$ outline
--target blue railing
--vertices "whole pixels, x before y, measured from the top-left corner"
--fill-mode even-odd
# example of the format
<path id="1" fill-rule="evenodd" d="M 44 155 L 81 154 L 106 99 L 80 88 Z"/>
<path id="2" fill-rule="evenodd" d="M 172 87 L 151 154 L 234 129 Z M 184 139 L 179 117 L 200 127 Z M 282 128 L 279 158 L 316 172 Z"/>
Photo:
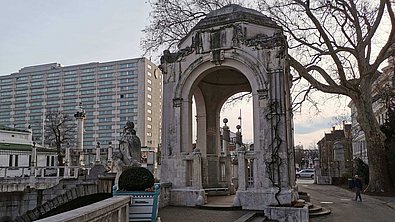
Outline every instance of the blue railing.
<path id="1" fill-rule="evenodd" d="M 158 203 L 160 192 L 160 184 L 156 183 L 154 186 L 154 191 L 150 192 L 142 191 L 122 191 L 118 190 L 117 185 L 113 186 L 113 196 L 130 196 L 131 198 L 129 208 L 129 221 L 147 221 L 156 222 L 158 213 Z"/>

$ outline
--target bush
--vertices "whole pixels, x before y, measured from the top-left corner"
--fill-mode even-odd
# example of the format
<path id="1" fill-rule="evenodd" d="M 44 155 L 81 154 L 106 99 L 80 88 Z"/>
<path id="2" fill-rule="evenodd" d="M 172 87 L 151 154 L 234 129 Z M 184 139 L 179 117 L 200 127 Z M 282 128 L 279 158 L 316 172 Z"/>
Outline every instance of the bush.
<path id="1" fill-rule="evenodd" d="M 154 177 L 152 173 L 147 169 L 142 167 L 127 167 L 122 173 L 119 178 L 118 184 L 119 188 L 119 190 L 128 191 L 144 191 L 145 189 L 150 188 L 154 185 Z"/>

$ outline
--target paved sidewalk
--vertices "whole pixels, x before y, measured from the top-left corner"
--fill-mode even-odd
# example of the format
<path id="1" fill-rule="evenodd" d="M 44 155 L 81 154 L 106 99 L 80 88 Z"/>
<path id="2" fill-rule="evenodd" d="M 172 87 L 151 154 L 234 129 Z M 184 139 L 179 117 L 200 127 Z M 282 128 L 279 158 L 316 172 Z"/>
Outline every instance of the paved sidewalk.
<path id="1" fill-rule="evenodd" d="M 332 213 L 325 216 L 314 218 L 310 218 L 311 222 L 353 221 L 364 222 L 391 222 L 395 221 L 395 209 L 391 207 L 395 202 L 395 197 L 375 197 L 362 194 L 362 202 L 354 201 L 355 193 L 351 191 L 336 186 L 330 185 L 302 184 L 298 184 L 300 190 L 309 193 L 312 203 L 316 205 L 320 205 L 332 211 Z"/>
<path id="2" fill-rule="evenodd" d="M 350 221 L 367 222 L 391 222 L 395 221 L 395 197 L 375 197 L 362 194 L 363 202 L 357 202 L 353 201 L 355 194 L 351 191 L 336 186 L 328 185 L 321 185 L 311 184 L 311 182 L 302 183 L 298 182 L 299 190 L 309 193 L 313 204 L 320 205 L 332 211 L 332 213 L 323 217 L 310 218 L 310 222 L 346 222 Z M 198 222 L 231 222 L 236 220 L 249 212 L 250 211 L 237 210 L 233 211 L 229 210 L 213 210 L 188 207 L 179 207 L 169 206 L 164 208 L 159 209 L 159 216 L 162 222 L 183 222 L 187 221 Z M 228 196 L 226 201 L 232 199 Z"/>

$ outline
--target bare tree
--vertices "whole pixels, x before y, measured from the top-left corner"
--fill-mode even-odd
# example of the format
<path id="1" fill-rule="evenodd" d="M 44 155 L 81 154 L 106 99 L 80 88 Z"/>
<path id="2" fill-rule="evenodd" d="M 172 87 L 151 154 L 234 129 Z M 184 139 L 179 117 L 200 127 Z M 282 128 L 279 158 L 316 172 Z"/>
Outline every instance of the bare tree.
<path id="1" fill-rule="evenodd" d="M 73 117 L 63 113 L 59 111 L 49 111 L 46 113 L 45 126 L 45 143 L 51 146 L 55 146 L 57 150 L 58 158 L 58 165 L 61 166 L 63 165 L 64 153 L 64 144 L 72 144 L 75 142 L 76 128 L 75 120 Z"/>
<path id="2" fill-rule="evenodd" d="M 220 8 L 228 4 L 234 3 L 243 4 L 244 0 L 149 0 L 153 11 L 150 13 L 151 19 L 150 24 L 143 30 L 144 36 L 141 42 L 142 47 L 146 53 L 151 53 L 160 50 L 171 49 L 175 49 L 180 40 L 189 33 L 199 20 L 203 18 L 210 12 Z"/>
<path id="3" fill-rule="evenodd" d="M 338 0 L 334 1 L 310 0 L 279 0 L 274 3 L 270 1 L 262 1 L 261 9 L 267 11 L 275 21 L 282 26 L 289 37 L 289 64 L 301 77 L 309 82 L 314 88 L 326 93 L 337 94 L 348 96 L 356 107 L 358 113 L 357 120 L 365 134 L 367 144 L 370 174 L 369 183 L 367 190 L 371 192 L 380 192 L 387 191 L 391 188 L 385 153 L 384 142 L 385 136 L 381 131 L 372 109 L 372 87 L 375 80 L 382 74 L 379 70 L 379 66 L 393 53 L 395 38 L 395 22 L 394 15 L 390 0 L 382 0 L 376 3 L 365 0 Z M 379 31 L 383 21 L 383 17 L 388 17 L 391 24 L 386 28 L 387 32 Z M 378 52 L 373 51 L 376 47 Z"/>
<path id="4" fill-rule="evenodd" d="M 358 113 L 357 120 L 365 134 L 367 141 L 368 154 L 370 173 L 370 181 L 367 190 L 371 192 L 381 192 L 391 190 L 384 145 L 385 136 L 380 130 L 372 108 L 372 86 L 374 82 L 381 74 L 378 67 L 394 52 L 395 20 L 390 0 L 381 0 L 374 3 L 368 0 L 335 0 L 331 1 L 323 0 L 257 0 L 260 9 L 281 25 L 289 38 L 289 54 L 287 58 L 292 69 L 296 74 L 295 80 L 303 79 L 310 84 L 300 94 L 301 101 L 309 100 L 309 94 L 313 89 L 336 95 L 343 95 L 349 97 L 356 106 Z M 151 2 L 153 8 L 151 25 L 144 30 L 146 39 L 142 41 L 143 48 L 148 51 L 162 48 L 174 48 L 177 42 L 189 32 L 193 26 L 211 10 L 219 8 L 229 1 L 189 0 L 176 1 L 172 0 L 157 0 Z M 385 29 L 386 32 L 380 32 L 380 28 L 383 24 L 383 16 L 390 22 Z M 300 106 L 300 102 L 294 101 L 295 107 Z"/>

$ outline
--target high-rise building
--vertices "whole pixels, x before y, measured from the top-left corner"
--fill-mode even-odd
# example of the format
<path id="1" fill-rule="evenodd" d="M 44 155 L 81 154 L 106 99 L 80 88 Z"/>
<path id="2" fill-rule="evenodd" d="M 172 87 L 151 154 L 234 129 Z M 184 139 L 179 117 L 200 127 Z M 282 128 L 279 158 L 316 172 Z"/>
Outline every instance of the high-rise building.
<path id="1" fill-rule="evenodd" d="M 55 63 L 25 67 L 18 72 L 0 77 L 0 124 L 16 128 L 26 128 L 31 125 L 33 132 L 33 140 L 39 144 L 44 143 L 43 134 L 45 126 L 45 117 L 48 112 L 54 110 L 72 116 L 77 112 L 77 108 L 81 105 L 85 111 L 86 115 L 84 126 L 84 149 L 94 149 L 98 141 L 103 149 L 111 142 L 113 147 L 118 146 L 121 133 L 125 124 L 128 120 L 135 123 L 135 128 L 143 146 L 151 148 L 156 148 L 160 142 L 162 99 L 162 75 L 158 67 L 146 58 L 136 58 L 102 63 L 96 62 L 84 64 L 65 66 Z"/>

